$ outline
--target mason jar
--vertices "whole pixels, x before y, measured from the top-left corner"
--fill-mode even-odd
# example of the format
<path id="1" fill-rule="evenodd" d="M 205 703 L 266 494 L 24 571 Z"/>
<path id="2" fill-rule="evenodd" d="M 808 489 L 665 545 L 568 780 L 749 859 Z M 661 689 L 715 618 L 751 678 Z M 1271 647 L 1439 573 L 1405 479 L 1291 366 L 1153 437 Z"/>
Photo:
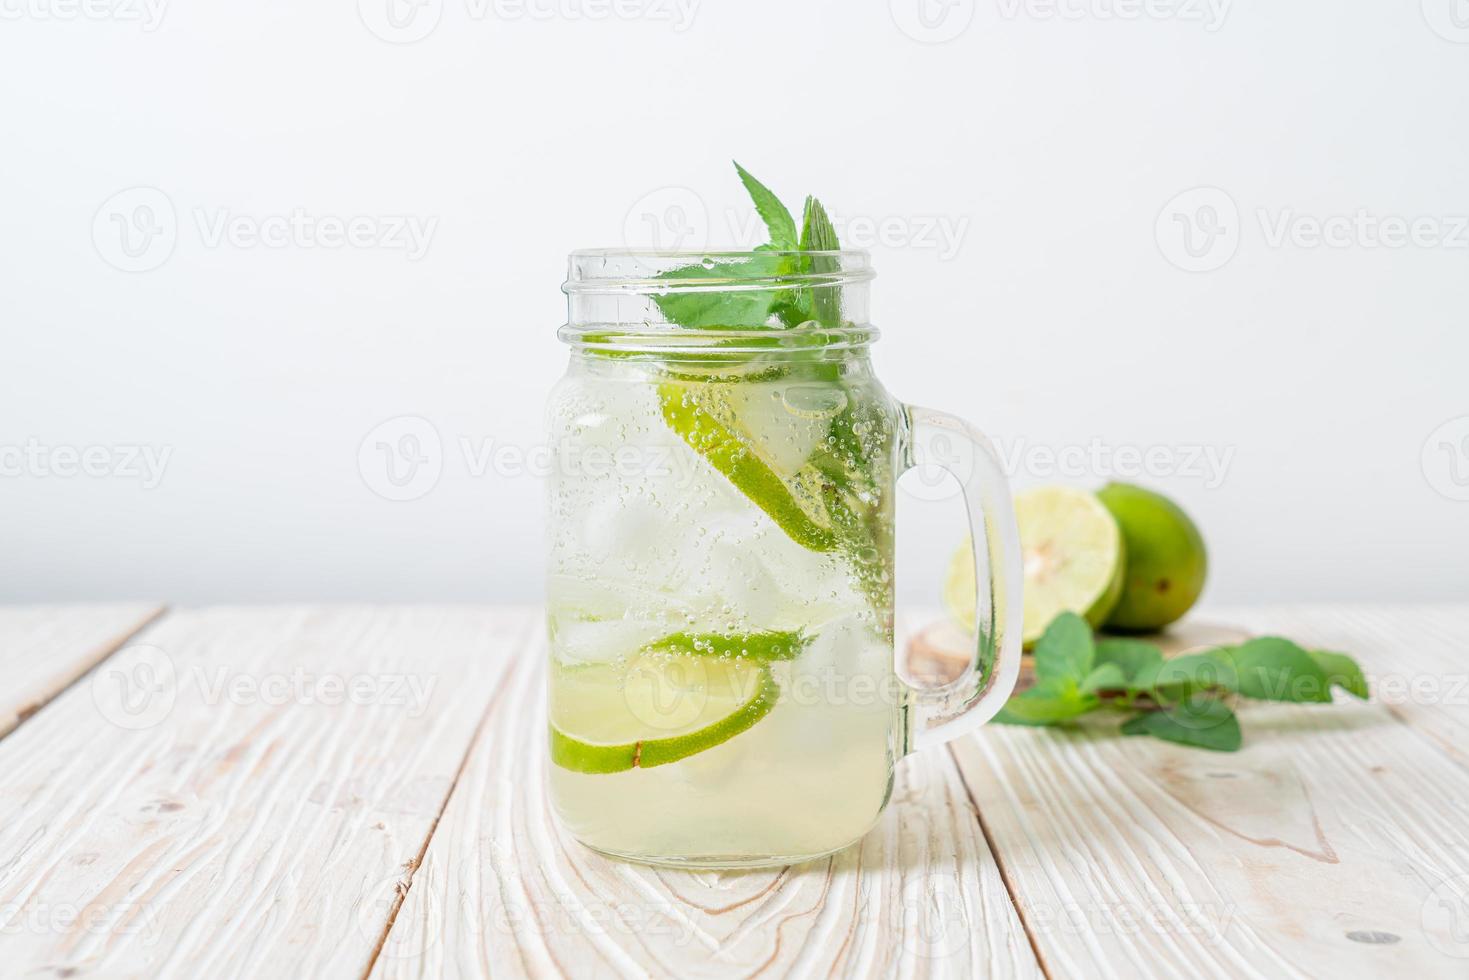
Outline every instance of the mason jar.
<path id="1" fill-rule="evenodd" d="M 559 333 L 571 350 L 566 374 L 550 395 L 547 418 L 552 464 L 549 484 L 548 643 L 549 792 L 559 818 L 574 837 L 600 852 L 645 862 L 704 868 L 792 864 L 836 851 L 864 836 L 889 801 L 895 766 L 904 755 L 971 731 L 1001 709 L 1018 676 L 1021 612 L 1019 543 L 1008 489 L 994 450 L 980 433 L 953 416 L 904 404 L 890 396 L 875 375 L 869 351 L 878 334 L 867 315 L 871 263 L 865 252 L 654 253 L 598 250 L 570 256 L 568 322 Z M 894 650 L 894 498 L 897 478 L 914 465 L 943 465 L 962 485 L 975 548 L 977 621 L 974 656 L 961 677 L 938 688 L 913 685 Z"/>

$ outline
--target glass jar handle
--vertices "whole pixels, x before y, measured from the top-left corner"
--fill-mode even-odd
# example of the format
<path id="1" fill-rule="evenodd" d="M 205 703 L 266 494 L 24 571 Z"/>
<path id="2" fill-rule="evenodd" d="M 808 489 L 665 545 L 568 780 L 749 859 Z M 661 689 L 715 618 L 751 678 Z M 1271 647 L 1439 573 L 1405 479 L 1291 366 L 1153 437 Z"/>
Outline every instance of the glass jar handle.
<path id="1" fill-rule="evenodd" d="M 961 485 L 970 525 L 976 576 L 976 650 L 960 678 L 931 688 L 910 685 L 907 750 L 913 751 L 945 743 L 977 729 L 1001 710 L 1017 682 L 1021 660 L 1022 596 L 1023 570 L 1019 537 L 1009 487 L 998 456 L 989 440 L 977 429 L 953 415 L 907 404 L 901 407 L 906 424 L 902 446 L 903 471 L 916 466 L 938 466 L 953 475 Z"/>

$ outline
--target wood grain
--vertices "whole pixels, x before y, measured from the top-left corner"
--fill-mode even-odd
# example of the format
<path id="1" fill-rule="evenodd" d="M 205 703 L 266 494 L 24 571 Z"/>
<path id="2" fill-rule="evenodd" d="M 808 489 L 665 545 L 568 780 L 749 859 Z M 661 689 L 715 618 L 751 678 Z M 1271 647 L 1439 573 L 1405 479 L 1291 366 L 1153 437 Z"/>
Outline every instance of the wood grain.
<path id="1" fill-rule="evenodd" d="M 530 613 L 418 608 L 366 609 L 224 609 L 172 612 L 0 744 L 0 924 L 7 975 L 131 977 L 362 976 L 447 797 L 510 652 L 530 623 Z"/>
<path id="2" fill-rule="evenodd" d="M 0 691 L 0 737 L 4 736 L 92 667 L 163 610 L 160 605 L 144 603 L 57 605 L 0 608 L 0 676 L 6 680 Z"/>
<path id="3" fill-rule="evenodd" d="M 523 976 L 537 977 L 948 976 L 1036 976 L 1038 968 L 950 758 L 942 751 L 904 761 L 891 804 L 878 827 L 859 844 L 829 859 L 772 871 L 690 872 L 656 869 L 607 859 L 584 848 L 559 829 L 544 792 L 544 721 L 541 692 L 544 651 L 539 639 L 519 656 L 507 690 L 498 697 L 374 969 L 376 978 Z"/>
<path id="4" fill-rule="evenodd" d="M 1246 707 L 1246 750 L 1230 756 L 1187 750 L 1093 726 L 1074 732 L 991 727 L 943 752 L 905 759 L 885 818 L 858 847 L 810 865 L 766 872 L 672 872 L 605 860 L 565 837 L 549 812 L 544 791 L 541 625 L 538 611 L 421 608 L 225 609 L 176 612 L 147 628 L 78 683 L 66 687 L 149 610 L 74 610 L 62 619 L 0 613 L 0 655 L 57 697 L 0 742 L 0 940 L 6 976 L 677 976 L 1036 976 L 1043 965 L 1052 977 L 1466 975 L 1469 965 L 1469 607 L 1335 607 L 1216 610 L 1213 621 L 1357 654 L 1376 686 L 1373 704 Z"/>
<path id="5" fill-rule="evenodd" d="M 1463 733 L 1464 715 L 1443 705 L 1414 705 L 1405 719 L 1399 709 L 1340 697 L 1335 706 L 1248 705 L 1240 712 L 1247 745 L 1238 754 L 1214 754 L 1116 734 L 1115 728 L 1090 727 L 1077 732 L 990 727 L 953 748 L 1042 963 L 1053 976 L 1282 976 L 1463 975 L 1469 968 L 1469 942 L 1459 942 L 1469 921 L 1469 876 L 1469 771 L 1438 742 Z M 1424 619 L 1412 612 L 1343 615 L 1334 610 L 1262 610 L 1227 615 L 1244 628 L 1356 654 L 1370 671 L 1421 669 L 1422 650 L 1433 648 L 1436 664 L 1465 663 L 1469 610 L 1461 608 Z"/>

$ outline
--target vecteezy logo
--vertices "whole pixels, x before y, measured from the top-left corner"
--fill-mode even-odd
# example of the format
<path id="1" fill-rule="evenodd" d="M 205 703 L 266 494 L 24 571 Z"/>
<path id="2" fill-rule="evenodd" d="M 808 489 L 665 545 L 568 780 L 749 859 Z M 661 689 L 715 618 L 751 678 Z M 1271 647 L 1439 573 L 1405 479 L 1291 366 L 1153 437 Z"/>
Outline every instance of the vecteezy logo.
<path id="1" fill-rule="evenodd" d="M 91 680 L 91 694 L 98 711 L 112 724 L 127 730 L 143 730 L 157 725 L 172 712 L 177 696 L 177 675 L 172 660 L 166 652 L 155 646 L 139 644 L 127 647 L 94 669 Z"/>
<path id="2" fill-rule="evenodd" d="M 120 191 L 103 203 L 94 216 L 92 231 L 94 245 L 101 257 L 113 267 L 126 272 L 144 272 L 160 267 L 171 255 L 177 242 L 177 218 L 172 202 L 164 192 L 154 187 L 140 186 Z"/>
<path id="3" fill-rule="evenodd" d="M 442 472 L 443 460 L 442 442 L 435 426 L 426 419 L 415 416 L 399 416 L 382 423 L 370 431 L 359 446 L 358 465 L 361 477 L 370 490 L 387 500 L 400 502 L 421 498 L 435 488 Z"/>
<path id="4" fill-rule="evenodd" d="M 1421 463 L 1423 474 L 1432 488 L 1444 497 L 1458 501 L 1469 501 L 1469 416 L 1463 416 L 1446 421 L 1431 433 L 1422 448 Z"/>
<path id="5" fill-rule="evenodd" d="M 442 16 L 443 0 L 358 0 L 358 13 L 363 23 L 374 35 L 387 42 L 397 44 L 413 43 L 426 37 L 436 28 Z"/>
<path id="6" fill-rule="evenodd" d="M 699 250 L 707 243 L 709 231 L 708 213 L 703 198 L 687 187 L 664 187 L 646 194 L 630 207 L 624 219 L 624 244 L 631 248 L 646 248 L 660 251 Z"/>
<path id="7" fill-rule="evenodd" d="M 1454 958 L 1469 958 L 1469 875 L 1461 875 L 1442 882 L 1430 892 L 1421 909 L 1420 921 L 1429 944 L 1441 953 Z"/>
<path id="8" fill-rule="evenodd" d="M 702 657 L 672 657 L 647 650 L 638 655 L 623 675 L 623 699 L 629 713 L 650 730 L 662 732 L 685 728 L 704 711 L 711 695 L 729 694 L 724 690 L 711 692 L 711 683 L 716 680 Z M 739 691 L 739 697 L 731 698 L 732 703 L 741 703 L 755 692 Z M 729 680 L 721 675 L 718 680 Z"/>
<path id="9" fill-rule="evenodd" d="M 1204 186 L 1185 191 L 1172 198 L 1159 213 L 1155 225 L 1155 237 L 1162 255 L 1177 268 L 1192 272 L 1204 272 L 1216 270 L 1231 260 L 1238 249 L 1241 233 L 1238 209 L 1230 195 L 1218 188 Z"/>
<path id="10" fill-rule="evenodd" d="M 902 942 L 905 950 L 918 957 L 928 960 L 949 960 L 970 949 L 974 930 L 958 875 L 950 873 L 927 876 L 912 876 L 902 889 Z"/>
<path id="11" fill-rule="evenodd" d="M 1469 0 L 1421 0 L 1423 16 L 1431 29 L 1442 38 L 1455 43 L 1469 43 Z"/>
<path id="12" fill-rule="evenodd" d="M 903 33 L 918 42 L 932 44 L 942 43 L 956 38 L 967 29 L 973 18 L 975 10 L 975 0 L 890 0 L 890 11 L 894 22 Z"/>

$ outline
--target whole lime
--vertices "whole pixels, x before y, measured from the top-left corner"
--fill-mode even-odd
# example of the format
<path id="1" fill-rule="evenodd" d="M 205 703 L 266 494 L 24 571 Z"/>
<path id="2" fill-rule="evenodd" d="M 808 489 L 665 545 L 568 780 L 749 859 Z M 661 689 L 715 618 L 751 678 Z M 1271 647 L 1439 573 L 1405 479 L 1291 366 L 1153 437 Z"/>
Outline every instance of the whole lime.
<path id="1" fill-rule="evenodd" d="M 1126 566 L 1122 596 L 1104 623 L 1108 627 L 1132 632 L 1160 629 L 1182 617 L 1196 602 L 1204 588 L 1207 572 L 1207 557 L 1204 541 L 1196 525 L 1178 505 L 1162 495 L 1131 484 L 1110 483 L 1096 494 L 1118 523 L 1125 544 Z"/>

